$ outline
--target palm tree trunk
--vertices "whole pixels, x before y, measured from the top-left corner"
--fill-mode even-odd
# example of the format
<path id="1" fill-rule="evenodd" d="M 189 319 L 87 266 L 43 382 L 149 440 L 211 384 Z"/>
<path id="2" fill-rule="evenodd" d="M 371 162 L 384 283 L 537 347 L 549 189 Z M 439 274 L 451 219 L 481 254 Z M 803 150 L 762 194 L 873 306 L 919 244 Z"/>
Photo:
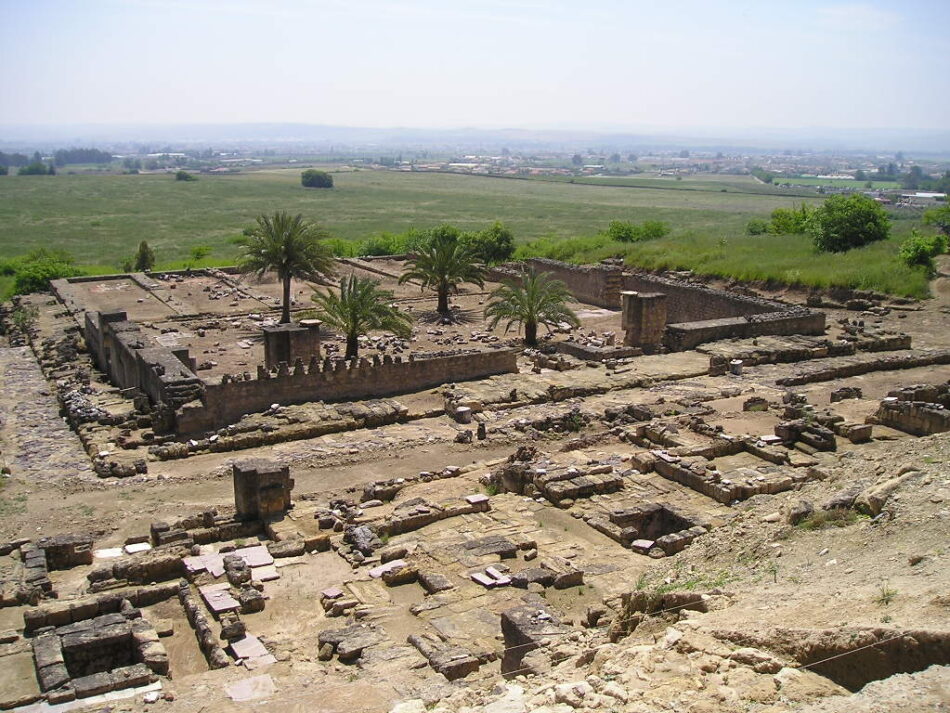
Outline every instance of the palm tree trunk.
<path id="1" fill-rule="evenodd" d="M 280 323 L 291 323 L 290 311 L 291 291 L 291 278 L 289 275 L 283 278 L 283 290 L 282 315 Z"/>
<path id="2" fill-rule="evenodd" d="M 358 341 L 358 334 L 354 332 L 354 333 L 347 334 L 345 358 L 348 359 L 356 358 L 358 355 L 359 342 Z"/>
<path id="3" fill-rule="evenodd" d="M 448 296 L 448 286 L 439 286 L 438 291 L 438 299 L 437 310 L 439 314 L 445 315 L 449 315 Z"/>
<path id="4" fill-rule="evenodd" d="M 529 346 L 537 346 L 537 338 L 538 324 L 534 321 L 529 320 L 525 324 L 525 343 Z"/>

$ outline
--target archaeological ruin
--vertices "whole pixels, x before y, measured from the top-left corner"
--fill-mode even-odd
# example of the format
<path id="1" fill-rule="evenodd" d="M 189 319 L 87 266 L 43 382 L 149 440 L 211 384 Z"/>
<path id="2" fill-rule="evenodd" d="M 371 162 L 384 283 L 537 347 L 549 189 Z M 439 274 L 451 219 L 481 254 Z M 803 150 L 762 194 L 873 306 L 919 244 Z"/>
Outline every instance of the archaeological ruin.
<path id="1" fill-rule="evenodd" d="M 36 308 L 36 321 L 24 330 L 4 310 L 2 464 L 10 482 L 0 554 L 0 711 L 65 711 L 88 706 L 118 710 L 238 710 L 242 704 L 405 713 L 474 711 L 567 713 L 572 710 L 795 711 L 929 673 L 950 663 L 945 584 L 950 413 L 950 339 L 945 308 L 862 291 L 777 289 L 632 269 L 614 260 L 583 267 L 540 258 L 492 267 L 485 287 L 464 286 L 452 298 L 453 320 L 434 318 L 432 293 L 399 281 L 405 258 L 341 259 L 339 272 L 377 278 L 414 321 L 411 338 L 379 331 L 360 336 L 360 356 L 344 359 L 344 338 L 309 313 L 311 285 L 294 283 L 292 324 L 279 324 L 280 284 L 218 269 L 71 278 L 53 281 L 51 293 L 22 297 L 9 309 Z M 524 269 L 545 272 L 565 283 L 581 326 L 556 325 L 530 350 L 514 331 L 490 327 L 482 312 L 492 290 Z"/>

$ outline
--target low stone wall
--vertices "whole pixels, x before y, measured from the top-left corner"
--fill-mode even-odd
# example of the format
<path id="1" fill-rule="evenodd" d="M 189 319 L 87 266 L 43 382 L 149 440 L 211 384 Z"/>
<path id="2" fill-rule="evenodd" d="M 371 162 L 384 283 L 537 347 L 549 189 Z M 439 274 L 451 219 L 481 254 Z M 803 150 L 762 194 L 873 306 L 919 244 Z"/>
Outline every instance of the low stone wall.
<path id="1" fill-rule="evenodd" d="M 872 418 L 873 422 L 908 433 L 919 436 L 950 432 L 950 411 L 939 404 L 926 402 L 899 400 L 895 397 L 888 397 L 882 401 L 879 408 Z"/>
<path id="2" fill-rule="evenodd" d="M 452 382 L 477 379 L 499 374 L 517 372 L 517 350 L 502 349 L 491 351 L 469 351 L 406 359 L 374 356 L 372 361 L 365 359 L 350 362 L 325 360 L 321 363 L 313 359 L 307 368 L 300 362 L 291 369 L 283 365 L 276 375 L 260 367 L 256 379 L 242 380 L 225 377 L 220 384 L 207 385 L 201 400 L 184 405 L 176 414 L 177 430 L 181 433 L 192 433 L 211 430 L 235 422 L 248 413 L 263 411 L 275 403 L 284 405 L 316 401 L 333 401 L 368 398 L 413 392 Z"/>
<path id="3" fill-rule="evenodd" d="M 792 308 L 782 312 L 769 312 L 740 317 L 715 319 L 668 324 L 664 336 L 664 343 L 671 351 L 682 351 L 694 348 L 702 343 L 724 339 L 747 338 L 768 335 L 791 335 L 795 334 L 822 335 L 825 329 L 825 314 L 802 308 Z"/>
<path id="4" fill-rule="evenodd" d="M 818 365 L 814 368 L 807 368 L 795 376 L 779 378 L 775 383 L 780 386 L 795 386 L 850 377 L 880 371 L 907 369 L 942 364 L 950 364 L 950 350 L 922 350 L 917 352 L 876 356 L 858 356 L 841 359 L 845 363 L 840 363 L 829 366 Z"/>
<path id="5" fill-rule="evenodd" d="M 787 305 L 769 300 L 741 295 L 701 285 L 639 272 L 624 272 L 622 280 L 623 290 L 651 293 L 661 293 L 666 295 L 667 322 L 671 324 L 747 316 L 769 312 L 781 312 L 788 309 Z"/>

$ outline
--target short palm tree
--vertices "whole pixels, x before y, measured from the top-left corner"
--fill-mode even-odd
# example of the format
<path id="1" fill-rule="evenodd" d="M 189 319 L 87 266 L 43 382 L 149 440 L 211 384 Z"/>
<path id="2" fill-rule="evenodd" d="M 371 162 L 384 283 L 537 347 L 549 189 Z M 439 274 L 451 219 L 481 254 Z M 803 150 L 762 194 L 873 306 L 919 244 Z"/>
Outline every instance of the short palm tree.
<path id="1" fill-rule="evenodd" d="M 459 231 L 451 226 L 443 225 L 433 230 L 425 243 L 409 261 L 409 268 L 400 278 L 400 284 L 413 280 L 421 281 L 423 288 L 435 289 L 438 297 L 437 311 L 443 316 L 449 316 L 448 296 L 451 291 L 456 290 L 459 284 L 468 282 L 483 288 L 485 268 L 477 259 L 470 248 L 459 239 Z"/>
<path id="2" fill-rule="evenodd" d="M 283 286 L 281 323 L 290 323 L 291 279 L 314 280 L 330 276 L 335 272 L 335 263 L 330 249 L 322 240 L 328 236 L 327 232 L 311 222 L 305 221 L 301 215 L 292 216 L 285 212 L 277 212 L 273 216 L 261 215 L 257 217 L 255 226 L 247 231 L 238 268 L 243 272 L 255 273 L 262 278 L 266 272 L 275 271 Z"/>
<path id="3" fill-rule="evenodd" d="M 505 332 L 515 324 L 524 326 L 524 342 L 530 346 L 537 346 L 538 325 L 545 325 L 549 330 L 561 323 L 566 323 L 576 327 L 580 326 L 580 321 L 574 312 L 565 305 L 572 298 L 564 283 L 543 273 L 526 272 L 520 284 L 504 285 L 494 290 L 485 309 L 485 317 L 489 319 L 489 326 L 493 329 L 502 321 L 507 320 Z"/>
<path id="4" fill-rule="evenodd" d="M 350 274 L 341 279 L 339 295 L 332 291 L 314 293 L 312 299 L 318 306 L 318 316 L 326 324 L 342 331 L 346 337 L 346 359 L 358 357 L 358 337 L 372 330 L 383 330 L 391 332 L 402 338 L 408 338 L 411 334 L 412 318 L 392 305 L 393 293 L 379 288 L 379 282 L 370 278 L 360 278 Z"/>

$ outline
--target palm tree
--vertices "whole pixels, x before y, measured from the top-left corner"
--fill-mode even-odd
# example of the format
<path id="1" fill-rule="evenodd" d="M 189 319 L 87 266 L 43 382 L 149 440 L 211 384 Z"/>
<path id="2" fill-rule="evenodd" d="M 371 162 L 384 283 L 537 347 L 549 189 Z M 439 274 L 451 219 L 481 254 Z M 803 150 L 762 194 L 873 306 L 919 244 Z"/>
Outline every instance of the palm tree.
<path id="1" fill-rule="evenodd" d="M 493 330 L 502 320 L 507 320 L 505 332 L 514 324 L 523 325 L 525 334 L 524 341 L 528 346 L 536 346 L 538 326 L 545 325 L 548 329 L 561 323 L 566 323 L 576 327 L 580 326 L 580 321 L 574 312 L 565 305 L 572 298 L 564 283 L 543 273 L 526 272 L 521 284 L 504 285 L 498 288 L 491 294 L 489 302 L 484 311 L 485 317 L 490 319 L 489 325 Z"/>
<path id="2" fill-rule="evenodd" d="M 438 297 L 437 312 L 444 317 L 449 316 L 448 298 L 450 291 L 456 290 L 459 284 L 468 282 L 483 288 L 485 267 L 479 263 L 469 247 L 459 239 L 459 231 L 452 226 L 444 225 L 433 230 L 425 243 L 409 261 L 409 268 L 400 278 L 400 284 L 413 280 L 419 280 L 424 288 L 435 289 Z"/>
<path id="3" fill-rule="evenodd" d="M 360 278 L 350 274 L 341 279 L 339 295 L 332 291 L 314 293 L 311 298 L 318 306 L 319 317 L 328 325 L 340 329 L 346 336 L 346 359 L 355 358 L 358 354 L 358 337 L 372 330 L 383 330 L 391 332 L 402 338 L 408 338 L 411 334 L 412 318 L 392 305 L 393 293 L 379 288 L 379 282 L 370 278 Z"/>
<path id="4" fill-rule="evenodd" d="M 321 241 L 329 234 L 311 222 L 305 221 L 301 215 L 292 216 L 285 212 L 277 212 L 273 216 L 261 215 L 257 217 L 255 226 L 247 231 L 238 268 L 243 272 L 251 272 L 260 277 L 271 271 L 275 272 L 282 283 L 283 291 L 281 323 L 290 323 L 291 279 L 296 278 L 302 280 L 313 280 L 332 275 L 336 269 L 331 250 Z"/>

